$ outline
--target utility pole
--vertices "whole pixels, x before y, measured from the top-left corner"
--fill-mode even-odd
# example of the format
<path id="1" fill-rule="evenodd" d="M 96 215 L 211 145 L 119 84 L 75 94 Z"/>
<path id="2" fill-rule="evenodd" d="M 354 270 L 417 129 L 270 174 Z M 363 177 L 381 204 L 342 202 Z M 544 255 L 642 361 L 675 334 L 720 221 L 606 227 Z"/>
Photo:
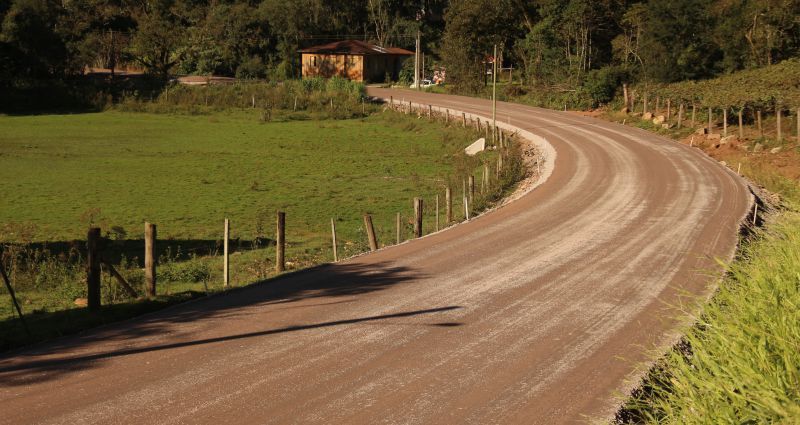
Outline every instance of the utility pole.
<path id="1" fill-rule="evenodd" d="M 414 70 L 414 88 L 420 89 L 420 83 L 419 79 L 420 69 L 420 31 L 418 28 L 416 35 L 415 59 Z"/>
<path id="2" fill-rule="evenodd" d="M 421 21 L 424 15 L 424 8 L 417 11 L 416 18 L 418 25 L 416 34 L 415 55 L 415 59 L 414 84 L 414 88 L 421 90 L 420 73 L 420 61 L 421 39 L 421 30 L 420 32 Z"/>
<path id="3" fill-rule="evenodd" d="M 497 103 L 496 94 L 497 72 L 497 46 L 495 43 L 494 47 L 493 66 L 493 77 L 492 100 L 492 115 L 493 137 L 493 141 L 496 137 L 496 115 Z"/>

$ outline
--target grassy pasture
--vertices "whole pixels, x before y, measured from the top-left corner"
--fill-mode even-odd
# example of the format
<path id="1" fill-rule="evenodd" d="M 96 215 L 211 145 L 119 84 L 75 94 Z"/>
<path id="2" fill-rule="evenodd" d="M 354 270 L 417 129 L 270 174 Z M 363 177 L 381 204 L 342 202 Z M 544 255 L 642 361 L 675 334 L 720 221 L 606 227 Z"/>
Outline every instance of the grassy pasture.
<path id="1" fill-rule="evenodd" d="M 5 197 L 4 207 L 0 211 L 0 223 L 28 223 L 36 226 L 32 241 L 53 241 L 83 238 L 88 222 L 123 228 L 130 237 L 141 238 L 145 219 L 158 224 L 161 238 L 188 239 L 219 239 L 222 219 L 231 218 L 235 237 L 253 238 L 259 235 L 255 225 L 258 213 L 280 209 L 287 211 L 290 237 L 305 239 L 328 227 L 329 217 L 343 218 L 342 234 L 354 231 L 361 213 L 387 214 L 409 209 L 414 196 L 431 196 L 453 172 L 453 154 L 469 139 L 400 118 L 391 119 L 381 115 L 361 120 L 329 121 L 296 121 L 260 124 L 254 114 L 244 112 L 198 116 L 138 114 L 108 112 L 96 114 L 0 118 L 0 189 Z M 4 235 L 4 240 L 15 239 L 14 235 Z"/>
<path id="2" fill-rule="evenodd" d="M 419 196 L 425 200 L 425 232 L 433 231 L 435 195 L 442 196 L 441 218 L 444 222 L 444 185 L 452 185 L 457 208 L 464 176 L 472 172 L 480 182 L 481 161 L 496 162 L 496 153 L 488 152 L 477 158 L 465 157 L 462 149 L 478 136 L 472 130 L 446 126 L 388 111 L 350 120 L 287 120 L 264 123 L 259 109 L 226 110 L 199 114 L 157 114 L 116 111 L 68 115 L 0 116 L 0 190 L 4 201 L 0 213 L 0 244 L 5 245 L 5 260 L 29 320 L 40 333 L 33 340 L 47 338 L 142 312 L 221 288 L 222 262 L 220 248 L 224 217 L 231 219 L 232 239 L 231 275 L 234 286 L 273 276 L 275 210 L 287 212 L 287 258 L 290 271 L 331 260 L 330 219 L 336 219 L 340 258 L 368 250 L 362 216 L 371 213 L 381 247 L 395 242 L 395 213 L 402 213 L 403 239 L 412 237 L 412 198 Z M 110 304 L 103 316 L 89 317 L 73 305 L 74 299 L 85 296 L 83 248 L 88 225 L 99 225 L 110 240 L 106 252 L 129 282 L 141 288 L 144 221 L 158 224 L 159 299 L 144 303 L 127 300 L 107 273 L 103 275 L 103 303 Z M 0 349 L 27 341 L 14 321 L 12 308 L 3 288 L 0 292 Z M 7 258 L 11 250 L 26 258 L 37 258 L 36 268 L 13 267 Z M 463 218 L 462 209 L 454 208 L 456 220 Z M 485 200 L 479 197 L 474 208 L 480 209 Z"/>

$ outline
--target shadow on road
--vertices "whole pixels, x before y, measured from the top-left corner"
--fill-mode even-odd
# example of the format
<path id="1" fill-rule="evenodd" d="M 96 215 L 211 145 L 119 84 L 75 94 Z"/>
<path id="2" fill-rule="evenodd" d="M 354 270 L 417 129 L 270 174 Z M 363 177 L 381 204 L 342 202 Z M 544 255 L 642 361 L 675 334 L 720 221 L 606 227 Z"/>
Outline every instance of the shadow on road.
<path id="1" fill-rule="evenodd" d="M 248 333 L 169 344 L 157 345 L 99 353 L 84 356 L 68 357 L 51 360 L 34 361 L 6 367 L 0 366 L 0 373 L 3 373 L 33 369 L 46 370 L 83 362 L 89 362 L 97 360 L 148 352 L 236 340 L 283 333 L 360 323 L 387 319 L 409 317 L 419 315 L 450 311 L 461 308 L 460 306 L 448 306 L 437 308 L 358 318 L 303 325 L 299 325 Z M 459 323 L 435 323 L 431 326 L 460 326 Z"/>
<path id="2" fill-rule="evenodd" d="M 395 285 L 425 277 L 405 267 L 399 267 L 384 263 L 362 264 L 356 262 L 348 264 L 328 264 L 233 290 L 218 296 L 209 297 L 74 336 L 46 343 L 0 357 L 0 387 L 25 385 L 57 379 L 63 375 L 100 366 L 103 360 L 140 353 L 231 341 L 320 328 L 381 321 L 381 320 L 444 312 L 460 308 L 452 306 L 317 323 L 304 324 L 204 339 L 186 340 L 189 335 L 175 324 L 215 320 L 214 326 L 223 326 L 226 322 L 239 317 L 249 317 L 257 308 L 259 314 L 270 314 L 290 308 L 312 308 L 358 301 L 359 296 L 388 288 Z M 145 339 L 161 336 L 168 333 L 171 339 L 182 342 L 149 344 L 142 343 Z M 292 306 L 291 303 L 311 299 L 321 299 L 318 303 Z M 437 323 L 432 326 L 459 326 L 459 323 Z"/>

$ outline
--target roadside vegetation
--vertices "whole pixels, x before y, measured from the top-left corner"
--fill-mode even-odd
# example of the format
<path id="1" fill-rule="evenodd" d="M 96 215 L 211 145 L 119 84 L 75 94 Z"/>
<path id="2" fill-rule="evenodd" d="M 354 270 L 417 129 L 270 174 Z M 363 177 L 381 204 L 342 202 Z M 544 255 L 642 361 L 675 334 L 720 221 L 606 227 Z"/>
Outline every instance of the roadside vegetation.
<path id="1" fill-rule="evenodd" d="M 765 114 L 760 132 L 752 114 L 748 115 L 740 138 L 735 117 L 729 113 L 729 138 L 723 139 L 707 136 L 703 130 L 707 124 L 706 114 L 692 128 L 687 121 L 680 130 L 672 120 L 666 126 L 642 119 L 641 111 L 631 114 L 617 111 L 625 105 L 620 99 L 602 113 L 605 118 L 662 134 L 698 148 L 767 190 L 768 195 L 760 202 L 760 228 L 747 227 L 738 256 L 727 268 L 727 272 L 710 302 L 686 313 L 697 318 L 680 342 L 650 370 L 645 379 L 617 415 L 617 422 L 624 423 L 700 424 L 705 423 L 793 423 L 800 415 L 800 286 L 800 163 L 795 120 L 784 117 L 781 141 L 777 136 L 777 118 Z M 798 62 L 788 61 L 758 72 L 747 71 L 697 83 L 689 82 L 653 87 L 650 96 L 663 96 L 660 114 L 664 113 L 663 99 L 693 100 L 705 106 L 734 105 L 767 110 L 785 99 L 797 99 Z M 716 131 L 722 131 L 717 114 Z"/>
<path id="2" fill-rule="evenodd" d="M 63 115 L 0 116 L 0 189 L 6 194 L 0 214 L 0 254 L 24 311 L 32 336 L 25 334 L 4 287 L 0 292 L 0 350 L 110 322 L 222 290 L 222 239 L 224 218 L 231 220 L 231 277 L 234 287 L 275 277 L 275 211 L 287 212 L 287 269 L 297 270 L 333 260 L 329 220 L 336 222 L 340 259 L 369 250 L 362 215 L 372 214 L 380 247 L 396 243 L 395 214 L 401 213 L 401 239 L 413 237 L 413 197 L 424 199 L 424 233 L 435 231 L 436 194 L 440 199 L 440 227 L 445 227 L 444 187 L 453 189 L 455 221 L 463 220 L 463 208 L 459 208 L 463 181 L 470 173 L 480 182 L 484 163 L 497 164 L 497 151 L 488 151 L 471 158 L 462 149 L 480 136 L 473 129 L 436 122 L 416 113 L 405 115 L 366 101 L 362 85 L 334 79 L 297 82 L 277 86 L 254 84 L 212 87 L 174 87 L 151 102 L 127 101 L 105 112 Z M 104 269 L 102 293 L 104 308 L 99 314 L 89 313 L 79 301 L 86 297 L 86 228 L 99 225 L 105 239 L 104 255 L 139 294 L 143 294 L 143 222 L 157 223 L 158 290 L 156 299 L 133 298 Z M 500 199 L 524 173 L 518 152 L 512 149 L 499 176 L 484 193 L 478 192 L 471 207 L 473 215 Z"/>
<path id="3" fill-rule="evenodd" d="M 618 420 L 623 423 L 697 424 L 716 423 L 794 423 L 800 415 L 800 327 L 797 319 L 800 300 L 800 214 L 793 208 L 779 213 L 771 224 L 745 245 L 736 261 L 728 267 L 728 273 L 711 302 L 705 306 L 694 327 L 687 331 L 680 344 L 670 351 L 650 372 L 645 381 L 618 415 Z"/>

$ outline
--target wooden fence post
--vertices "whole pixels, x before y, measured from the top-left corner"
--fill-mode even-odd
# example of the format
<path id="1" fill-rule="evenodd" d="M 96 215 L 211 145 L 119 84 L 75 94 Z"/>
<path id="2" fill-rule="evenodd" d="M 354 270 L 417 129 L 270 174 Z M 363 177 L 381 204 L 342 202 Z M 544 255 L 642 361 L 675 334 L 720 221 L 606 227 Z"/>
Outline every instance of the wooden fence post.
<path id="1" fill-rule="evenodd" d="M 800 107 L 796 108 L 796 131 L 797 143 L 800 144 Z"/>
<path id="2" fill-rule="evenodd" d="M 693 102 L 692 107 L 691 124 L 691 128 L 694 129 L 696 125 L 696 106 Z"/>
<path id="3" fill-rule="evenodd" d="M 712 119 L 713 121 L 713 114 L 712 109 L 710 106 L 708 109 L 708 123 L 707 134 L 711 134 L 713 130 L 713 124 Z"/>
<path id="4" fill-rule="evenodd" d="M 679 106 L 678 116 L 677 121 L 677 127 L 679 130 L 682 126 L 682 123 L 684 111 L 684 105 L 682 101 Z"/>
<path id="5" fill-rule="evenodd" d="M 452 196 L 451 189 L 448 185 L 445 189 L 445 195 L 446 223 L 448 224 L 453 221 L 452 206 Z"/>
<path id="6" fill-rule="evenodd" d="M 658 115 L 660 110 L 660 96 L 657 96 L 656 98 L 655 109 L 654 111 L 655 115 Z"/>
<path id="7" fill-rule="evenodd" d="M 470 220 L 469 203 L 467 197 L 465 196 L 463 200 L 465 213 L 465 220 L 469 221 Z"/>
<path id="8" fill-rule="evenodd" d="M 335 221 L 332 217 L 330 221 L 331 222 L 332 242 L 333 254 L 334 262 L 338 262 L 338 247 L 336 235 L 336 230 Z"/>
<path id="9" fill-rule="evenodd" d="M 439 232 L 440 227 L 439 218 L 439 195 L 437 192 L 436 199 L 435 216 L 436 214 L 435 223 L 435 231 Z"/>
<path id="10" fill-rule="evenodd" d="M 285 271 L 285 212 L 281 211 L 277 211 L 276 216 L 276 272 L 280 273 Z"/>
<path id="11" fill-rule="evenodd" d="M 629 94 L 628 87 L 627 83 L 623 83 L 623 88 L 624 104 L 626 109 L 630 112 L 630 99 Z"/>
<path id="12" fill-rule="evenodd" d="M 645 92 L 643 96 L 643 114 L 646 114 L 648 109 L 648 96 L 646 92 Z"/>
<path id="13" fill-rule="evenodd" d="M 230 284 L 229 254 L 230 225 L 228 218 L 224 218 L 224 229 L 223 252 L 224 259 L 223 262 L 223 272 L 224 288 L 228 288 Z"/>
<path id="14" fill-rule="evenodd" d="M 378 249 L 377 241 L 371 217 L 368 213 L 363 216 L 364 223 L 368 238 L 370 249 L 372 252 Z"/>
<path id="15" fill-rule="evenodd" d="M 498 160 L 496 174 L 496 178 L 499 180 L 501 176 L 501 172 L 503 165 L 503 156 L 502 151 L 498 156 Z"/>
<path id="16" fill-rule="evenodd" d="M 723 110 L 723 136 L 727 136 L 728 135 L 727 132 L 728 125 L 727 120 L 728 120 L 727 109 L 729 108 L 725 107 Z"/>
<path id="17" fill-rule="evenodd" d="M 466 128 L 467 126 L 466 114 L 464 113 L 462 113 L 462 117 L 463 127 Z"/>
<path id="18" fill-rule="evenodd" d="M 777 137 L 777 141 L 782 141 L 782 109 L 780 106 L 776 106 L 776 123 Z"/>
<path id="19" fill-rule="evenodd" d="M 759 137 L 763 137 L 762 112 L 759 109 L 756 113 L 757 117 L 757 126 L 759 134 Z"/>
<path id="20" fill-rule="evenodd" d="M 144 261 L 145 267 L 145 273 L 146 295 L 149 297 L 156 297 L 156 292 L 157 277 L 156 272 L 156 248 L 157 230 L 156 225 L 148 222 L 145 222 L 145 257 Z"/>
<path id="21" fill-rule="evenodd" d="M 98 310 L 101 306 L 101 277 L 99 244 L 100 246 L 101 230 L 99 227 L 93 227 L 88 230 L 87 239 L 87 294 L 88 308 L 91 310 Z"/>
<path id="22" fill-rule="evenodd" d="M 450 116 L 449 109 L 446 109 L 445 122 L 446 125 L 450 124 L 449 123 L 449 118 Z"/>
<path id="23" fill-rule="evenodd" d="M 423 231 L 422 232 L 423 219 L 423 202 L 421 198 L 414 198 L 414 212 L 415 216 L 414 223 L 414 234 L 416 238 L 421 238 Z"/>
<path id="24" fill-rule="evenodd" d="M 429 103 L 428 108 L 428 116 L 429 120 L 432 120 L 433 116 L 432 104 L 431 106 Z"/>
<path id="25" fill-rule="evenodd" d="M 487 168 L 485 163 L 482 171 L 481 188 L 480 190 L 481 194 L 485 194 L 487 189 L 486 185 L 487 179 Z"/>
<path id="26" fill-rule="evenodd" d="M 401 214 L 398 212 L 396 215 L 396 243 L 399 244 L 401 243 Z"/>
<path id="27" fill-rule="evenodd" d="M 743 118 L 743 107 L 740 107 L 738 111 L 738 128 L 739 138 L 740 140 L 744 140 Z"/>
<path id="28" fill-rule="evenodd" d="M 671 99 L 667 99 L 666 103 L 667 107 L 666 117 L 666 121 L 669 122 L 671 117 Z"/>
<path id="29" fill-rule="evenodd" d="M 473 175 L 469 175 L 471 176 L 468 176 L 468 184 L 469 194 L 468 198 L 470 202 L 471 203 L 472 203 L 474 199 L 475 185 L 475 180 Z"/>
<path id="30" fill-rule="evenodd" d="M 462 180 L 462 186 L 463 184 L 462 190 L 463 198 L 465 201 L 468 200 L 468 193 L 467 180 L 466 178 Z M 465 215 L 465 220 L 466 218 L 466 213 Z"/>

